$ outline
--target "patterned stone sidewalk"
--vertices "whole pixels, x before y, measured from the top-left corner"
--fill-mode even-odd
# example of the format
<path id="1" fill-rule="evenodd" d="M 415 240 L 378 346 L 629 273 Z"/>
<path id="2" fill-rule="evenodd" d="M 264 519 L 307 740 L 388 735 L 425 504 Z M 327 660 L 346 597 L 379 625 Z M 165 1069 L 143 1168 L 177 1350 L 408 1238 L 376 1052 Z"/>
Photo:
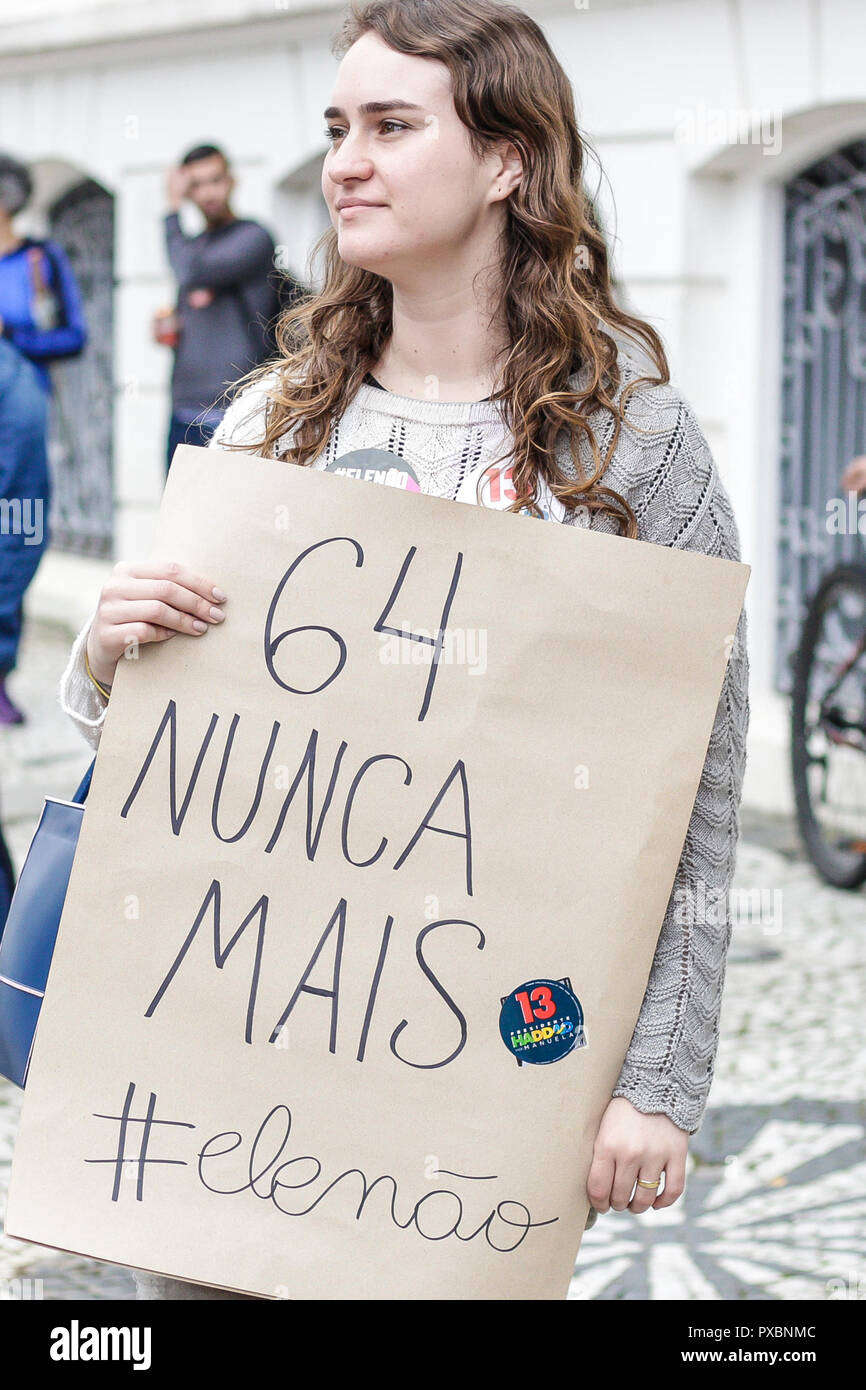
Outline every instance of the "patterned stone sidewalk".
<path id="1" fill-rule="evenodd" d="M 577 1299 L 817 1300 L 866 1297 L 866 1080 L 862 1019 L 866 964 L 866 902 L 862 891 L 850 894 L 824 886 L 807 864 L 751 841 L 741 841 L 732 903 L 735 920 L 726 981 L 716 1073 L 703 1126 L 691 1143 L 686 1192 L 672 1208 L 636 1216 L 628 1212 L 606 1213 L 584 1239 L 569 1297 Z"/>
<path id="2" fill-rule="evenodd" d="M 608 1212 L 585 1237 L 569 1296 L 574 1299 L 811 1300 L 866 1297 L 866 1071 L 861 1021 L 866 971 L 866 896 L 827 889 L 799 857 L 791 827 L 746 814 L 732 901 L 736 918 L 728 969 L 716 1076 L 704 1125 L 691 1144 L 686 1194 L 671 1210 L 643 1214 Z M 21 866 L 46 793 L 69 797 L 91 758 L 87 746 L 56 704 L 56 687 L 70 646 L 67 633 L 29 628 L 11 690 L 30 713 L 28 725 L 0 732 L 0 804 L 13 858 Z M 16 1280 L 41 1280 L 46 1299 L 128 1299 L 134 1296 L 132 1278 L 122 1269 L 0 1236 L 0 1295 L 19 1292 Z M 0 1080 L 0 1223 L 20 1101 L 17 1090 Z"/>

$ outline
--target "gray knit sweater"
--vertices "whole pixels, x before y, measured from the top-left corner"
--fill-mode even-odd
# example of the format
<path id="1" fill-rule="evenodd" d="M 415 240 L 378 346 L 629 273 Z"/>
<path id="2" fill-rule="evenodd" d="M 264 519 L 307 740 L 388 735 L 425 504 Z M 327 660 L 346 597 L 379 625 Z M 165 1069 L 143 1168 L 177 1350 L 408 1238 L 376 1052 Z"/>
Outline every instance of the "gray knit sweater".
<path id="1" fill-rule="evenodd" d="M 701 1128 L 717 1050 L 722 988 L 731 929 L 728 894 L 734 870 L 749 713 L 746 615 L 743 611 L 733 644 L 697 795 L 637 1024 L 613 1096 L 624 1096 L 643 1113 L 663 1112 L 690 1134 Z M 626 498 L 635 512 L 641 540 L 739 560 L 739 537 L 730 502 L 692 408 L 672 386 L 641 385 L 631 394 L 618 444 L 603 481 Z M 360 447 L 386 449 L 411 463 L 423 492 L 455 498 L 468 471 L 500 457 L 507 435 L 498 405 L 489 401 L 454 403 L 405 398 L 366 384 L 361 386 L 313 467 L 320 467 Z M 75 640 L 60 686 L 60 703 L 93 748 L 97 748 L 107 704 L 86 675 L 83 657 L 90 618 Z M 212 442 L 254 442 L 260 435 L 267 382 L 241 393 L 231 405 Z M 591 420 L 602 458 L 607 452 L 614 427 L 608 412 L 601 411 Z M 565 523 L 616 533 L 616 523 L 578 511 Z M 621 387 L 641 373 L 636 364 L 620 353 Z M 564 439 L 559 459 L 566 474 L 576 476 Z M 594 470 L 590 448 L 583 439 L 579 450 L 588 475 Z M 291 433 L 280 439 L 274 453 L 280 457 L 291 441 Z M 571 382 L 581 384 L 585 379 L 580 372 Z"/>

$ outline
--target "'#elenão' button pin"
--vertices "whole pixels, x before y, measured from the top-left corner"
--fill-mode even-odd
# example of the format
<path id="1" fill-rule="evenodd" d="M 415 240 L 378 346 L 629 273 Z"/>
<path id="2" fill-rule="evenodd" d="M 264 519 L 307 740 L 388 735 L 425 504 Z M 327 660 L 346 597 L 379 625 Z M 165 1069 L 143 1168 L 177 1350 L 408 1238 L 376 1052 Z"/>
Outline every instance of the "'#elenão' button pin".
<path id="1" fill-rule="evenodd" d="M 372 448 L 351 451 L 329 462 L 323 470 L 346 476 L 416 492 L 420 492 L 420 484 L 414 471 L 405 459 L 390 451 Z"/>
<path id="2" fill-rule="evenodd" d="M 583 1009 L 567 977 L 559 980 L 543 979 L 530 980 L 502 999 L 499 1026 L 503 1043 L 518 1063 L 545 1064 L 560 1060 L 573 1050 L 587 1045 Z"/>

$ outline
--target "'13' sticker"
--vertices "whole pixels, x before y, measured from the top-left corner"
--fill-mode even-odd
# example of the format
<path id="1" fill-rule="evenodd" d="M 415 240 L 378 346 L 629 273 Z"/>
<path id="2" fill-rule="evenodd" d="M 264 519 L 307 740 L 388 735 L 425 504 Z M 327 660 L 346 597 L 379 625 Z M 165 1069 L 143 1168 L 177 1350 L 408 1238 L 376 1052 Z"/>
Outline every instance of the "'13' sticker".
<path id="1" fill-rule="evenodd" d="M 559 980 L 537 979 L 526 982 L 501 1000 L 499 1027 L 503 1043 L 518 1063 L 545 1064 L 560 1060 L 573 1050 L 587 1045 L 583 1009 L 567 977 Z"/>

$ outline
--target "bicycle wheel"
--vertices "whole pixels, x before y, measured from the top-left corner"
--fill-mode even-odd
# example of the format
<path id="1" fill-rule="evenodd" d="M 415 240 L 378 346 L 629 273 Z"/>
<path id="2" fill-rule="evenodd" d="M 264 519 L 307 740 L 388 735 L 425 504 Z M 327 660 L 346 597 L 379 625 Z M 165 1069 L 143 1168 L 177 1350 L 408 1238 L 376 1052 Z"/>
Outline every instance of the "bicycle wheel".
<path id="1" fill-rule="evenodd" d="M 824 879 L 831 885 L 852 890 L 866 881 L 866 566 L 843 563 L 826 576 L 808 607 L 795 660 L 792 694 L 791 765 L 799 829 L 811 861 Z"/>

